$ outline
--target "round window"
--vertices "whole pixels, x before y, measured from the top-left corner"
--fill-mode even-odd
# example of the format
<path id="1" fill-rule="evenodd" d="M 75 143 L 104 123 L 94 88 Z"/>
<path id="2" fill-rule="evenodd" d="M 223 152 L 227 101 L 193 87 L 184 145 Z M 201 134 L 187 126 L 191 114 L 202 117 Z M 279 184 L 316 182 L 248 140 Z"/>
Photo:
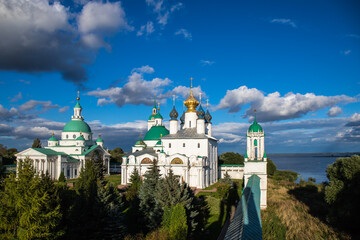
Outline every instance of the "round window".
<path id="1" fill-rule="evenodd" d="M 76 139 L 76 135 L 74 133 L 73 138 Z"/>

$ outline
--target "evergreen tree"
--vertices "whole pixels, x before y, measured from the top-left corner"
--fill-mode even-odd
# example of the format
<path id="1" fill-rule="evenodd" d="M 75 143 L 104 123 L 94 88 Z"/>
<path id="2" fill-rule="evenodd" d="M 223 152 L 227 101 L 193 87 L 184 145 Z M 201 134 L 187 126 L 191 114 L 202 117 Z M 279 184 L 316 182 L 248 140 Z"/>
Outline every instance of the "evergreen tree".
<path id="1" fill-rule="evenodd" d="M 131 183 L 127 191 L 126 192 L 126 200 L 131 203 L 132 202 L 137 198 L 138 193 L 141 183 L 141 178 L 137 169 L 135 167 L 130 177 L 130 181 Z"/>
<path id="2" fill-rule="evenodd" d="M 41 148 L 42 147 L 41 142 L 39 138 L 35 138 L 37 139 L 34 139 L 32 146 L 32 148 Z"/>
<path id="3" fill-rule="evenodd" d="M 192 234 L 196 232 L 201 230 L 206 222 L 203 218 L 207 216 L 208 209 L 206 208 L 206 204 L 203 199 L 196 198 L 193 192 L 189 186 L 185 183 L 180 184 L 178 177 L 174 175 L 170 169 L 168 176 L 160 180 L 157 186 L 155 193 L 155 198 L 158 204 L 164 211 L 166 208 L 170 208 L 178 204 L 182 204 L 186 210 L 187 221 L 187 225 L 189 228 L 189 233 Z"/>
<path id="4" fill-rule="evenodd" d="M 145 175 L 144 174 L 145 179 L 139 190 L 140 207 L 140 211 L 142 212 L 147 230 L 154 230 L 160 225 L 162 217 L 162 209 L 157 202 L 155 196 L 157 188 L 158 183 L 160 178 L 160 175 L 156 160 L 154 160 L 151 167 L 148 170 Z"/>
<path id="5" fill-rule="evenodd" d="M 165 208 L 163 218 L 162 224 L 163 228 L 168 234 L 169 240 L 183 240 L 187 239 L 188 226 L 187 225 L 187 218 L 185 209 L 182 204 L 178 204 L 169 208 Z"/>
<path id="6" fill-rule="evenodd" d="M 18 176 L 12 174 L 5 180 L 4 191 L 0 193 L 0 239 L 11 239 L 15 238 L 22 239 L 58 239 L 64 232 L 60 229 L 60 224 L 62 217 L 59 200 L 57 194 L 56 187 L 47 174 L 40 177 L 36 175 L 29 158 L 22 162 L 18 162 Z"/>
<path id="7" fill-rule="evenodd" d="M 103 159 L 100 151 L 93 151 L 91 155 L 91 159 L 94 163 L 94 164 L 96 175 L 97 178 L 102 181 L 104 179 L 104 175 L 106 171 L 106 169 L 103 163 Z M 105 184 L 104 182 L 103 184 Z"/>
<path id="8" fill-rule="evenodd" d="M 126 193 L 126 200 L 129 206 L 126 215 L 127 228 L 129 232 L 129 233 L 134 234 L 138 232 L 139 232 L 139 227 L 143 223 L 139 220 L 144 218 L 141 211 L 139 211 L 139 205 L 140 203 L 138 195 L 140 187 L 142 183 L 138 170 L 135 168 L 130 177 L 130 181 L 131 183 Z"/>
<path id="9" fill-rule="evenodd" d="M 66 181 L 66 179 L 63 171 L 61 171 L 58 181 L 58 182 L 65 183 Z"/>

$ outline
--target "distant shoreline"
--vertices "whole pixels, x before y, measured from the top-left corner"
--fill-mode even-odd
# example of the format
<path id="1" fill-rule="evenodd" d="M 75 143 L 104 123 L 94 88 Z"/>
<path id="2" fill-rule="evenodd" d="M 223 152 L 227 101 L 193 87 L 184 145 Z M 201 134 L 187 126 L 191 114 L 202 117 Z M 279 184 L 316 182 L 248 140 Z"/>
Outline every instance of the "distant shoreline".
<path id="1" fill-rule="evenodd" d="M 319 157 L 349 157 L 353 155 L 360 155 L 360 152 L 344 152 L 342 153 L 271 153 L 267 154 L 269 157 L 273 156 L 275 157 L 280 156 L 284 157 L 285 156 L 301 156 L 312 157 L 310 156 Z"/>

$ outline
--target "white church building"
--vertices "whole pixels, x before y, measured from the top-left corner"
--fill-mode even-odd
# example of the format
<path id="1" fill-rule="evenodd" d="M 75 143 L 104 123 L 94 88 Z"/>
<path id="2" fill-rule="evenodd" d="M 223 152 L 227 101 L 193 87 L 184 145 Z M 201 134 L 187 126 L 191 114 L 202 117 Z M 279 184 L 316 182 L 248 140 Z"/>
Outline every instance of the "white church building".
<path id="1" fill-rule="evenodd" d="M 77 96 L 77 102 L 74 108 L 74 114 L 69 122 L 64 127 L 61 134 L 61 139 L 59 140 L 53 135 L 48 141 L 48 146 L 41 148 L 29 148 L 16 154 L 17 162 L 22 161 L 27 158 L 30 158 L 37 173 L 44 173 L 48 172 L 52 179 L 58 179 L 62 171 L 67 179 L 78 178 L 81 168 L 85 166 L 85 160 L 98 158 L 102 159 L 106 169 L 106 174 L 109 174 L 110 154 L 103 146 L 104 142 L 99 135 L 98 140 L 93 140 L 93 134 L 90 127 L 84 120 L 83 116 L 81 115 L 82 109 L 79 102 L 80 98 Z"/>
<path id="2" fill-rule="evenodd" d="M 123 157 L 121 180 L 121 184 L 128 184 L 131 175 L 136 167 L 142 177 L 156 159 L 161 175 L 165 176 L 169 173 L 170 169 L 178 176 L 191 187 L 200 188 L 205 188 L 218 181 L 218 156 L 217 139 L 212 136 L 212 129 L 211 116 L 208 110 L 205 112 L 201 105 L 201 98 L 200 102 L 194 97 L 192 86 L 191 87 L 190 96 L 183 102 L 187 108 L 178 121 L 178 113 L 175 108 L 175 98 L 174 101 L 174 106 L 170 114 L 170 131 L 166 129 L 163 123 L 163 119 L 155 102 L 150 116 L 148 120 L 148 131 L 143 139 L 139 139 L 132 148 L 132 152 Z"/>

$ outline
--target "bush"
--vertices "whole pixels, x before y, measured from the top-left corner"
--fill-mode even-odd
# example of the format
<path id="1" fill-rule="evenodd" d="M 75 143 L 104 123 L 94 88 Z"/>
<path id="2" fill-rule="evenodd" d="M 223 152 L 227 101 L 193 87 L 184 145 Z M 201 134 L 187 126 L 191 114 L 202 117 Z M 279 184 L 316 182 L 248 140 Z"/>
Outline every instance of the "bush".
<path id="1" fill-rule="evenodd" d="M 268 159 L 267 160 L 267 174 L 271 176 L 273 176 L 275 173 L 277 169 L 276 165 L 275 164 L 272 160 Z"/>
<path id="2" fill-rule="evenodd" d="M 223 200 L 227 199 L 229 194 L 230 186 L 228 183 L 224 182 L 220 183 L 219 183 L 217 187 L 217 191 L 216 189 L 217 194 L 221 200 Z"/>
<path id="3" fill-rule="evenodd" d="M 298 177 L 298 174 L 296 172 L 284 170 L 277 170 L 274 175 L 274 179 L 277 180 L 284 180 L 292 182 L 296 181 Z"/>
<path id="4" fill-rule="evenodd" d="M 58 181 L 58 182 L 65 183 L 66 181 L 66 179 L 64 175 L 64 172 L 61 171 Z"/>
<path id="5" fill-rule="evenodd" d="M 338 158 L 335 163 L 329 165 L 326 171 L 329 181 L 329 185 L 325 187 L 325 199 L 328 204 L 330 204 L 330 212 L 328 218 L 330 222 L 353 232 L 358 231 L 358 218 L 360 214 L 360 207 L 358 201 L 355 199 L 360 199 L 360 156 L 355 155 L 348 158 Z"/>

